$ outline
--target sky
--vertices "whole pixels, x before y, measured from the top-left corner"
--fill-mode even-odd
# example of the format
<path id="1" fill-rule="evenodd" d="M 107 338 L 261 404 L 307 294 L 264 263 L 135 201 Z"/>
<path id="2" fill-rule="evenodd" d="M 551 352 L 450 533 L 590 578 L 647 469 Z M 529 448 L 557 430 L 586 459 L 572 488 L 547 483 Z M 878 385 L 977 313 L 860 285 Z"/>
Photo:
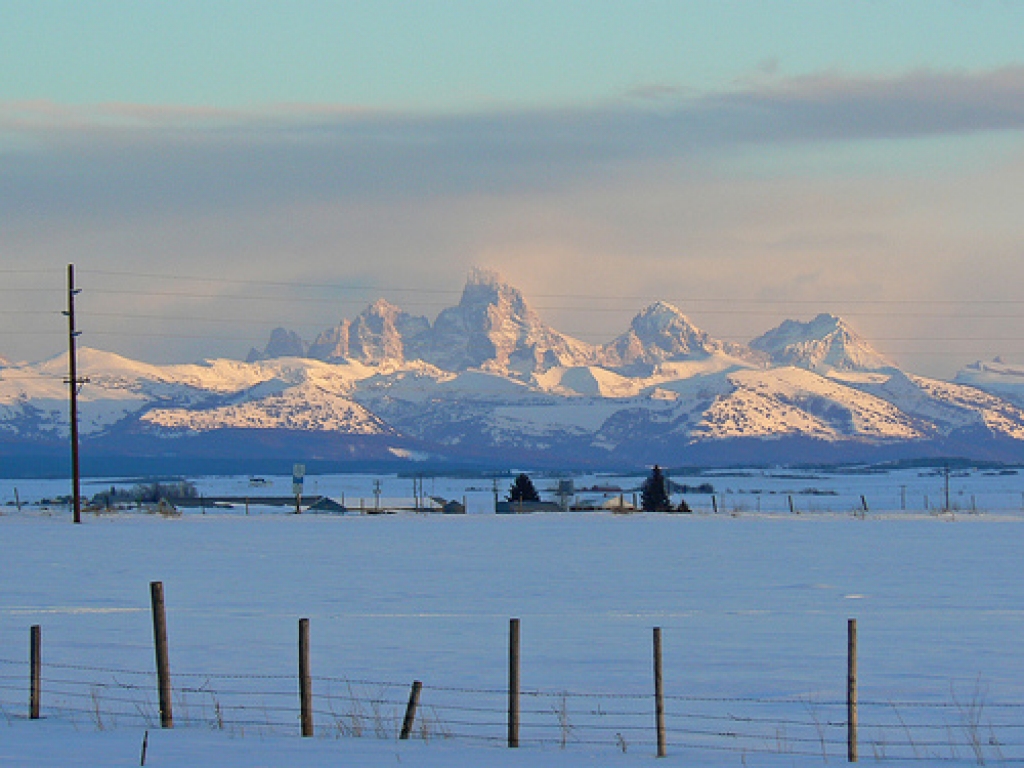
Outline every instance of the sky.
<path id="1" fill-rule="evenodd" d="M 821 311 L 837 314 L 908 371 L 947 377 L 976 359 L 1024 360 L 1024 237 L 1024 55 L 1024 2 L 947 0 L 584 2 L 369 2 L 0 0 L 0 358 L 37 360 L 60 352 L 66 343 L 66 266 L 75 264 L 80 343 L 155 362 L 243 356 L 280 324 L 311 338 L 380 297 L 427 318 L 455 302 L 473 265 L 497 269 L 558 329 L 590 342 L 609 341 L 626 329 L 632 316 L 655 299 L 674 303 L 713 337 L 747 342 L 787 318 L 808 320 Z"/>

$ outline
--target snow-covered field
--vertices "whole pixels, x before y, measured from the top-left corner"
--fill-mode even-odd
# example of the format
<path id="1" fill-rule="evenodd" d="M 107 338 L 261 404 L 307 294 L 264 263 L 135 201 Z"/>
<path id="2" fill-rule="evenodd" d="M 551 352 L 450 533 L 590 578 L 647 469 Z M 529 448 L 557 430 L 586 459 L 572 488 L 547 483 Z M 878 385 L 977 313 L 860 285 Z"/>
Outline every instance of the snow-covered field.
<path id="1" fill-rule="evenodd" d="M 845 761 L 846 619 L 859 620 L 861 761 L 973 764 L 1024 760 L 1024 618 L 1022 477 L 977 473 L 949 478 L 956 514 L 927 513 L 944 499 L 944 477 L 907 471 L 876 476 L 748 472 L 675 480 L 713 483 L 722 515 L 710 515 L 710 496 L 688 495 L 696 515 L 616 515 L 604 512 L 505 516 L 485 515 L 494 499 L 487 480 L 425 479 L 426 493 L 469 500 L 471 515 L 294 516 L 269 508 L 187 511 L 181 518 L 142 514 L 87 515 L 82 526 L 71 526 L 66 509 L 6 506 L 15 494 L 25 503 L 66 492 L 67 481 L 3 480 L 0 491 L 0 766 L 138 766 L 143 733 L 149 729 L 148 766 L 627 766 L 655 759 L 650 630 L 663 628 L 669 765 L 802 766 Z M 165 583 L 177 727 L 169 733 L 156 727 L 149 581 Z M 522 619 L 523 730 L 519 750 L 504 748 L 508 629 L 511 616 Z M 306 492 L 373 501 L 373 480 L 380 479 L 385 500 L 411 497 L 411 479 L 340 476 L 307 477 Z M 310 618 L 317 737 L 298 737 L 297 620 Z M 38 623 L 43 633 L 43 721 L 27 721 L 29 627 Z M 396 722 L 413 679 L 425 683 L 417 739 L 395 741 Z M 198 478 L 206 495 L 243 495 L 249 478 Z M 618 484 L 629 496 L 638 478 L 576 478 L 577 487 Z M 255 494 L 287 494 L 291 478 L 270 478 Z M 866 517 L 851 515 L 863 494 L 869 503 Z M 89 494 L 112 484 L 106 479 L 87 484 Z M 801 515 L 788 514 L 791 493 Z"/>

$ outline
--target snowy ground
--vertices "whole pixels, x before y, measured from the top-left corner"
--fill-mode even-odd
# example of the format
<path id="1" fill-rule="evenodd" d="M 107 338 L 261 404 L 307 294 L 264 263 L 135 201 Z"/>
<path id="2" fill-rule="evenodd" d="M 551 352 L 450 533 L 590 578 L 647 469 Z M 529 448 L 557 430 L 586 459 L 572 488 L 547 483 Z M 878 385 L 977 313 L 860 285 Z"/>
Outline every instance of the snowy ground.
<path id="1" fill-rule="evenodd" d="M 899 508 L 903 484 L 911 498 L 943 490 L 944 479 L 907 474 L 852 478 L 710 477 L 730 510 L 757 497 L 779 507 L 730 515 L 484 514 L 490 493 L 480 481 L 435 480 L 435 493 L 472 496 L 471 515 L 320 516 L 223 512 L 169 518 L 140 514 L 88 516 L 82 526 L 71 526 L 66 511 L 4 508 L 0 532 L 0 764 L 34 766 L 138 765 L 143 732 L 149 730 L 148 766 L 629 766 L 654 760 L 650 628 L 663 627 L 670 765 L 807 766 L 845 760 L 846 622 L 857 617 L 860 635 L 861 761 L 973 764 L 1024 759 L 1024 584 L 1020 578 L 1024 523 L 1019 475 L 951 478 L 954 496 L 974 499 L 978 514 L 935 515 Z M 148 584 L 165 583 L 178 728 L 168 733 L 155 726 L 152 637 Z M 517 752 L 503 747 L 508 618 L 522 618 L 524 743 Z M 296 671 L 297 619 L 311 618 L 318 737 L 298 738 Z M 29 626 L 43 626 L 43 722 L 26 721 Z M 413 679 L 423 680 L 427 740 L 395 741 L 395 721 Z M 789 515 L 785 492 L 809 485 L 835 488 L 836 511 Z M 323 492 L 372 495 L 372 477 L 306 478 Z M 66 483 L 2 481 L 0 500 L 7 501 L 16 485 L 23 501 L 62 491 Z M 248 479 L 200 479 L 204 493 L 227 493 Z M 411 480 L 386 478 L 383 496 L 411 496 Z M 866 520 L 848 514 L 861 492 L 870 498 Z M 887 511 L 870 501 L 885 492 L 892 501 Z"/>

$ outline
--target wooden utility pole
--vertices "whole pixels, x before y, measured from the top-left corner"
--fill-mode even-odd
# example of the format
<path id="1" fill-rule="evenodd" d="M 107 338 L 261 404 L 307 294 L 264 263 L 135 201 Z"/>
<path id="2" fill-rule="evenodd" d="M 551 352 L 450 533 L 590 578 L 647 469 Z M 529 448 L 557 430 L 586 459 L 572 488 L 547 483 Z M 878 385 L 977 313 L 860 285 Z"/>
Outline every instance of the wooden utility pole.
<path id="1" fill-rule="evenodd" d="M 72 475 L 73 523 L 81 523 L 81 493 L 78 426 L 78 389 L 86 380 L 78 378 L 77 369 L 76 339 L 81 333 L 76 329 L 74 299 L 80 291 L 75 288 L 74 273 L 74 264 L 68 264 L 68 307 L 64 314 L 68 317 L 69 335 L 69 375 L 65 382 L 69 385 L 70 405 L 70 430 L 72 465 Z"/>

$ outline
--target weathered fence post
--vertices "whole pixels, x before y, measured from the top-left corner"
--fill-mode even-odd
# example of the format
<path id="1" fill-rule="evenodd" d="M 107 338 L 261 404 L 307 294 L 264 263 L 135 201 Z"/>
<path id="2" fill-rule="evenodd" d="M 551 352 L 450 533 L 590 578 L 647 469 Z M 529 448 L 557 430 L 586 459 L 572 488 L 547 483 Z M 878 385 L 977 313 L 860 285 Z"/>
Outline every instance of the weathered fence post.
<path id="1" fill-rule="evenodd" d="M 717 498 L 714 494 L 711 497 L 713 509 L 713 514 L 718 514 L 718 509 Z"/>
<path id="2" fill-rule="evenodd" d="M 41 674 L 41 626 L 33 625 L 30 629 L 30 690 L 29 715 L 30 719 L 40 719 Z"/>
<path id="3" fill-rule="evenodd" d="M 790 495 L 788 498 L 789 509 L 791 514 L 795 514 L 796 512 L 794 504 L 793 497 Z"/>
<path id="4" fill-rule="evenodd" d="M 161 728 L 173 728 L 172 704 L 171 700 L 172 694 L 169 665 L 167 630 L 163 586 L 162 582 L 151 582 L 150 586 L 154 633 L 154 637 L 158 683 L 159 703 L 161 723 Z"/>
<path id="5" fill-rule="evenodd" d="M 657 741 L 657 757 L 666 757 L 666 741 L 663 684 L 661 627 L 655 627 L 653 631 L 653 651 L 655 694 L 655 706 Z"/>
<path id="6" fill-rule="evenodd" d="M 303 737 L 310 737 L 314 735 L 310 657 L 310 645 L 309 618 L 299 619 L 299 677 L 301 716 L 301 732 Z"/>
<path id="7" fill-rule="evenodd" d="M 423 684 L 419 681 L 414 681 L 411 690 L 400 735 L 400 740 L 405 740 L 409 739 L 413 728 L 420 695 Z"/>
<path id="8" fill-rule="evenodd" d="M 510 621 L 509 644 L 509 691 L 508 714 L 508 747 L 513 748 L 519 747 L 520 700 L 520 620 L 513 617 Z"/>
<path id="9" fill-rule="evenodd" d="M 848 619 L 848 673 L 847 696 L 848 731 L 848 762 L 858 762 L 858 722 L 857 699 L 857 623 L 856 619 Z"/>
<path id="10" fill-rule="evenodd" d="M 869 508 L 867 500 L 865 495 L 861 495 L 861 499 L 863 511 L 864 515 L 865 515 L 869 512 Z"/>

